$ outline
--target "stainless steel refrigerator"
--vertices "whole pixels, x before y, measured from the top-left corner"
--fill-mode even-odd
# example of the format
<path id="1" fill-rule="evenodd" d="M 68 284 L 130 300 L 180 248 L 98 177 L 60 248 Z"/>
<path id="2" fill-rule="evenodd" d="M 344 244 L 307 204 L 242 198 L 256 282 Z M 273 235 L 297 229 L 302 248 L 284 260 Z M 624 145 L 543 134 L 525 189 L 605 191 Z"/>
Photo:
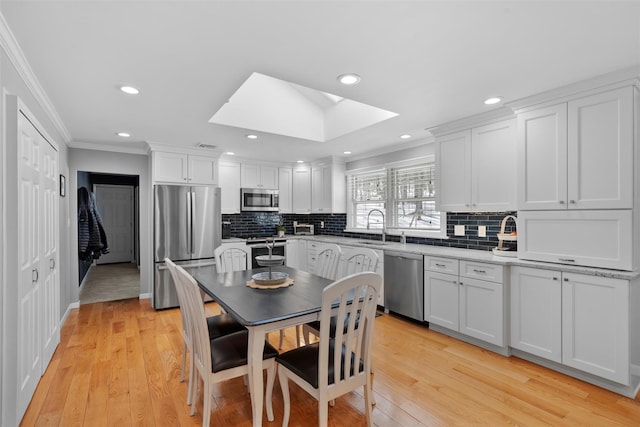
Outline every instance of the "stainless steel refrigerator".
<path id="1" fill-rule="evenodd" d="M 184 267 L 198 267 L 215 273 L 214 249 L 221 244 L 221 227 L 220 188 L 209 186 L 156 185 L 154 193 L 154 257 L 155 265 L 153 303 L 155 309 L 177 307 L 179 304 L 175 288 L 168 269 L 163 262 L 166 257 Z"/>

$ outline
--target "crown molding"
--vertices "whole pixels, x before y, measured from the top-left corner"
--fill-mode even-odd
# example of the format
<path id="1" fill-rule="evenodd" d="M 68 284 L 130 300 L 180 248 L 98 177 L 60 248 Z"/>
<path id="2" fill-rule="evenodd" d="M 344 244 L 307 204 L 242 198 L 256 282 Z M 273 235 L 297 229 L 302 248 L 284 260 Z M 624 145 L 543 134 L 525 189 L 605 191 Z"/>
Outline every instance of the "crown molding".
<path id="1" fill-rule="evenodd" d="M 440 136 L 462 130 L 466 130 L 475 127 L 513 118 L 515 117 L 513 111 L 509 108 L 503 106 L 492 110 L 471 116 L 446 123 L 425 129 L 434 136 Z"/>
<path id="2" fill-rule="evenodd" d="M 512 109 L 517 114 L 536 108 L 568 101 L 580 97 L 587 96 L 594 93 L 611 90 L 626 86 L 634 86 L 640 89 L 640 66 L 633 66 L 627 68 L 608 73 L 560 87 L 507 103 L 506 106 Z"/>
<path id="3" fill-rule="evenodd" d="M 42 87 L 30 66 L 15 37 L 11 31 L 2 13 L 0 11 L 0 45 L 5 51 L 11 62 L 14 66 L 27 87 L 45 113 L 49 118 L 58 132 L 63 138 L 67 146 L 71 141 L 71 136 L 52 103 Z"/>
<path id="4" fill-rule="evenodd" d="M 144 141 L 147 147 L 147 153 L 151 153 L 154 151 L 159 151 L 176 153 L 181 154 L 189 154 L 196 155 L 219 158 L 223 152 L 218 148 L 192 147 L 178 146 L 163 144 L 151 141 Z"/>
<path id="5" fill-rule="evenodd" d="M 148 155 L 148 150 L 146 144 L 142 143 L 138 146 L 119 146 L 111 145 L 103 143 L 96 143 L 77 141 L 70 141 L 67 145 L 71 148 L 83 149 L 99 151 L 120 153 L 129 154 L 135 154 Z"/>

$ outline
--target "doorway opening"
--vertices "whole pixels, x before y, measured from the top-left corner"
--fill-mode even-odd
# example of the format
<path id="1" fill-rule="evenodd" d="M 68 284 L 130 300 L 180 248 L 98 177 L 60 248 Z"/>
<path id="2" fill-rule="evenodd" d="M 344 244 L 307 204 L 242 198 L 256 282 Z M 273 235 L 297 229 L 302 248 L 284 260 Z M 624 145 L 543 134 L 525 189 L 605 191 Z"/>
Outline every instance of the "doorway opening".
<path id="1" fill-rule="evenodd" d="M 139 219 L 139 176 L 77 171 L 77 189 L 80 197 L 81 192 L 88 191 L 90 200 L 96 212 L 96 222 L 100 224 L 100 250 L 79 252 L 78 271 L 80 288 L 79 293 L 80 304 L 134 298 L 138 298 L 140 294 Z M 82 233 L 79 228 L 79 248 L 83 247 L 80 242 Z M 81 222 L 79 217 L 78 225 L 80 228 Z"/>

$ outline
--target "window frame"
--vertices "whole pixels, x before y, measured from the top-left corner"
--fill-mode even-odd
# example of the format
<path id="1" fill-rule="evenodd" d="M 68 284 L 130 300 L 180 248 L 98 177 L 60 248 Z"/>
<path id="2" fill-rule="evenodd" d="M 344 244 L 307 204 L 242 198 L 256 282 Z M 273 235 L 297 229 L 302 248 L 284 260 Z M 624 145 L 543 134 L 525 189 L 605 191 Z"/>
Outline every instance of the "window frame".
<path id="1" fill-rule="evenodd" d="M 440 215 L 440 229 L 432 229 L 401 228 L 397 226 L 397 216 L 396 212 L 390 213 L 390 207 L 395 210 L 399 199 L 395 198 L 398 189 L 391 187 L 394 183 L 392 176 L 393 171 L 405 168 L 410 168 L 427 164 L 432 164 L 435 169 L 435 159 L 433 155 L 424 157 L 392 163 L 381 166 L 377 166 L 352 170 L 347 171 L 347 224 L 344 232 L 351 232 L 369 234 L 382 234 L 382 228 L 374 228 L 368 229 L 356 226 L 358 218 L 355 215 L 356 206 L 368 203 L 380 203 L 384 206 L 385 220 L 385 231 L 387 235 L 403 235 L 413 237 L 447 239 L 446 228 L 446 212 L 438 211 Z M 379 202 L 375 201 L 363 201 L 359 202 L 355 200 L 354 201 L 352 183 L 353 176 L 364 176 L 368 174 L 373 174 L 380 173 L 382 170 L 386 176 L 386 193 L 383 201 Z M 435 190 L 433 196 L 426 199 L 435 203 Z M 424 201 L 425 197 L 418 200 Z"/>

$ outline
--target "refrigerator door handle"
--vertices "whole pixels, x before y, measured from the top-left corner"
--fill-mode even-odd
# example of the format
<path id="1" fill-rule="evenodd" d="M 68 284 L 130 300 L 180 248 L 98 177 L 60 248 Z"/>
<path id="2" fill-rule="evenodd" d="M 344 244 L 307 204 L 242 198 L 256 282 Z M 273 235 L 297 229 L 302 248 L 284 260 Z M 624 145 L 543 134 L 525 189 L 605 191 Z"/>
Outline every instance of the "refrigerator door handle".
<path id="1" fill-rule="evenodd" d="M 190 239 L 191 241 L 190 246 L 191 256 L 195 255 L 194 242 L 194 236 L 193 223 L 190 227 L 190 233 L 191 231 Z M 192 192 L 191 193 L 191 211 L 194 216 L 197 211 L 196 208 L 196 192 L 194 191 Z M 192 220 L 193 222 L 193 217 Z"/>
<path id="2" fill-rule="evenodd" d="M 186 203 L 187 213 L 186 217 L 187 225 L 187 248 L 189 254 L 193 254 L 192 230 L 192 192 L 187 190 L 186 195 L 187 200 Z"/>

